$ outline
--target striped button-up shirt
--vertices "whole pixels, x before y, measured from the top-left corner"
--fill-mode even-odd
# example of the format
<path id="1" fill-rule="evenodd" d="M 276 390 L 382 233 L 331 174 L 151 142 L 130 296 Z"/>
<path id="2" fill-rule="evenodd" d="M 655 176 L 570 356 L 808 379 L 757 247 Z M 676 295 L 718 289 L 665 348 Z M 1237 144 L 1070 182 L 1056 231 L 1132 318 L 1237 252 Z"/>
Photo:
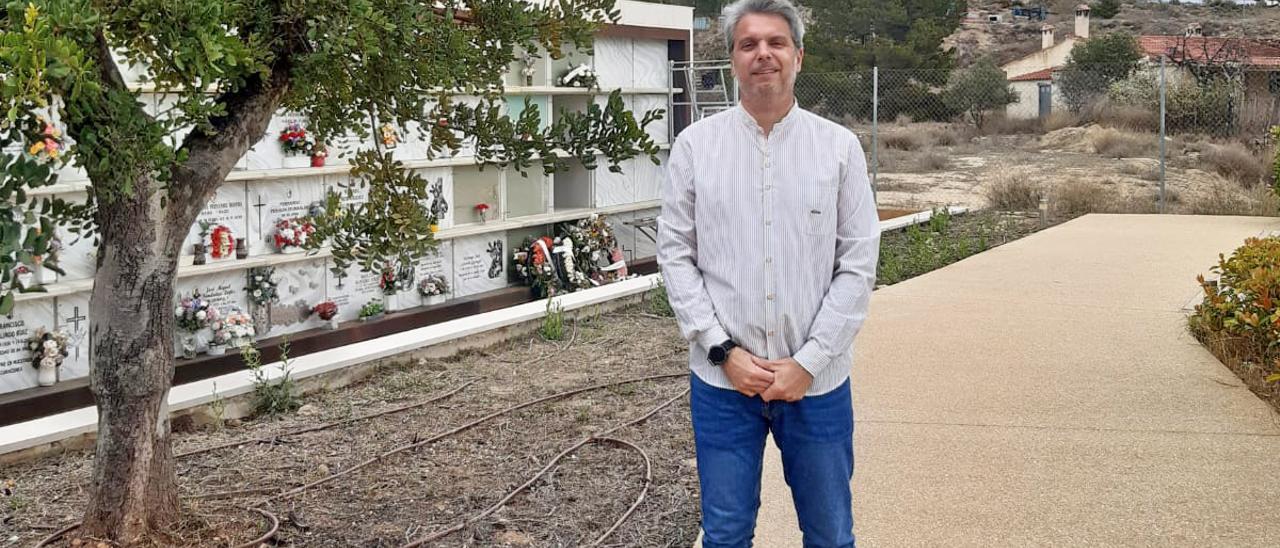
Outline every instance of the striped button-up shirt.
<path id="1" fill-rule="evenodd" d="M 709 348 L 730 339 L 752 354 L 770 360 L 793 358 L 814 377 L 807 395 L 820 395 L 838 387 L 850 376 L 853 340 L 867 315 L 879 250 L 879 226 L 864 153 L 853 132 L 795 106 L 766 136 L 753 117 L 740 106 L 696 122 L 681 132 L 671 150 L 658 225 L 658 258 L 668 294 L 683 336 L 690 341 L 690 368 L 700 379 L 716 387 L 733 389 L 726 375 L 708 360 Z"/>

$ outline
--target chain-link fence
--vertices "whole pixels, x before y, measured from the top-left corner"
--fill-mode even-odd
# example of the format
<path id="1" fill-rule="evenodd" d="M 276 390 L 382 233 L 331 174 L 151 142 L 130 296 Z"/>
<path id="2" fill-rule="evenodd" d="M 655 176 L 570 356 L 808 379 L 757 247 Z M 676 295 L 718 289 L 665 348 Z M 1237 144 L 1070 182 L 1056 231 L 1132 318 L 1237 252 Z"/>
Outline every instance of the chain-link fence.
<path id="1" fill-rule="evenodd" d="M 854 130 L 863 142 L 882 207 L 914 209 L 945 205 L 1015 209 L 1049 208 L 1067 215 L 1093 211 L 1275 214 L 1278 206 L 1269 188 L 1274 147 L 1269 129 L 1280 123 L 1280 71 L 1237 66 L 1155 64 L 1076 66 L 1039 70 L 980 63 L 964 69 L 944 70 L 875 69 L 840 73 L 801 73 L 795 86 L 799 105 Z"/>

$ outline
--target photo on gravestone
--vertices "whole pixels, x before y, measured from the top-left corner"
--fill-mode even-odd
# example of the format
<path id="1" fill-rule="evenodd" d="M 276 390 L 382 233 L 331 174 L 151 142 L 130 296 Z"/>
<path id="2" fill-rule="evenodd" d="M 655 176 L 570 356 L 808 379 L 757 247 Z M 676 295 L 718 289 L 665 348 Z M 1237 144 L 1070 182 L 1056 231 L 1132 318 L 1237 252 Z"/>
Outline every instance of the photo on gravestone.
<path id="1" fill-rule="evenodd" d="M 352 264 L 346 269 L 338 273 L 333 272 L 334 264 L 330 259 L 325 261 L 325 299 L 333 301 L 338 307 L 337 318 L 341 321 L 348 321 L 357 319 L 361 308 L 371 300 L 382 301 L 382 293 L 379 287 L 379 273 L 362 272 L 359 265 Z"/>
<path id="2" fill-rule="evenodd" d="M 224 317 L 234 310 L 246 313 L 250 312 L 248 296 L 245 289 L 247 282 L 245 271 L 235 270 L 201 276 L 178 279 L 176 286 L 177 293 L 174 297 L 174 305 L 177 306 L 183 297 L 190 297 L 197 294 L 212 308 L 217 308 L 220 317 Z M 207 351 L 212 335 L 212 330 L 207 325 L 194 333 L 197 353 Z M 177 327 L 174 337 L 175 356 L 182 356 L 181 338 L 188 334 Z"/>
<path id="3" fill-rule="evenodd" d="M 248 210 L 246 196 L 246 182 L 233 182 L 222 185 L 207 205 L 198 215 L 196 223 L 192 225 L 182 250 L 182 255 L 192 255 L 194 244 L 201 243 L 205 245 L 206 253 L 210 261 L 234 260 L 234 250 L 228 255 L 224 253 L 220 254 L 213 249 L 217 246 L 210 245 L 213 236 L 212 231 L 219 226 L 224 226 L 230 229 L 230 237 L 233 243 L 236 238 L 244 238 L 248 243 Z M 200 234 L 202 229 L 201 222 L 208 223 L 210 232 L 201 238 Z"/>
<path id="4" fill-rule="evenodd" d="M 89 374 L 91 350 L 89 307 L 91 293 L 86 291 L 69 295 L 61 295 L 55 298 L 56 328 L 67 334 L 68 348 L 69 353 L 62 364 L 61 379 L 67 380 L 85 377 Z"/>
<path id="5" fill-rule="evenodd" d="M 270 330 L 266 336 L 273 337 L 294 333 L 308 329 L 321 327 L 320 319 L 310 313 L 311 307 L 326 299 L 325 279 L 326 259 L 317 260 L 280 265 L 276 268 L 274 277 L 277 282 L 278 301 L 271 305 Z"/>
<path id="6" fill-rule="evenodd" d="M 10 316 L 0 316 L 0 394 L 38 387 L 38 371 L 33 365 L 31 352 L 27 345 L 33 332 L 42 327 L 48 330 L 54 329 L 55 321 L 52 298 L 44 298 L 17 302 Z"/>
<path id="7" fill-rule="evenodd" d="M 276 232 L 276 224 L 282 220 L 307 216 L 313 206 L 321 203 L 324 195 L 325 176 L 318 175 L 274 181 L 250 181 L 248 187 L 248 215 L 250 251 L 254 257 L 279 252 L 272 240 Z"/>
<path id="8" fill-rule="evenodd" d="M 417 170 L 417 174 L 428 182 L 428 190 L 431 197 L 422 204 L 436 217 L 438 230 L 445 230 L 454 227 L 453 218 L 455 214 L 452 171 L 448 168 L 429 168 Z"/>
<path id="9" fill-rule="evenodd" d="M 505 251 L 506 234 L 501 232 L 454 239 L 454 275 L 455 297 L 464 297 L 504 288 L 508 285 L 506 274 L 507 257 Z"/>

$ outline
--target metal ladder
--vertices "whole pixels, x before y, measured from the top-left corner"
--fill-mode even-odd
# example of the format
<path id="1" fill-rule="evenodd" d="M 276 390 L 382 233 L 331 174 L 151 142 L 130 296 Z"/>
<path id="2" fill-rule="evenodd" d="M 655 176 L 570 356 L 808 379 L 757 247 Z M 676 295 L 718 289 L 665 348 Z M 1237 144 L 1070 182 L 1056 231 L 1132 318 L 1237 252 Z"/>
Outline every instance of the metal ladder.
<path id="1" fill-rule="evenodd" d="M 681 83 L 686 92 L 680 101 L 674 94 L 670 101 L 673 108 L 690 107 L 693 122 L 716 113 L 734 107 L 738 101 L 738 90 L 731 71 L 731 62 L 727 60 L 706 60 L 704 61 L 670 62 L 672 88 L 676 82 Z"/>

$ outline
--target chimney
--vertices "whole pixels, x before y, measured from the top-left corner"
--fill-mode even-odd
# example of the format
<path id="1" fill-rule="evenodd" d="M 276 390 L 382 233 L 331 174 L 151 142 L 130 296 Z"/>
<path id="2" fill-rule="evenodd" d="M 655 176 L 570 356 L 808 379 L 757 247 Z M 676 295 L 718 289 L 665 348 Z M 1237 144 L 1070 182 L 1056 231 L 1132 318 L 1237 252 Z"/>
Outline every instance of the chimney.
<path id="1" fill-rule="evenodd" d="M 1075 35 L 1081 39 L 1086 39 L 1089 37 L 1090 17 L 1090 7 L 1086 4 L 1079 4 L 1075 10 Z"/>
<path id="2" fill-rule="evenodd" d="M 1203 36 L 1202 24 L 1198 23 L 1190 23 L 1186 28 L 1185 35 L 1188 37 L 1199 37 Z"/>
<path id="3" fill-rule="evenodd" d="M 1050 24 L 1045 24 L 1041 26 L 1042 40 L 1042 49 L 1048 49 L 1053 47 L 1055 41 L 1054 32 L 1055 27 Z"/>

